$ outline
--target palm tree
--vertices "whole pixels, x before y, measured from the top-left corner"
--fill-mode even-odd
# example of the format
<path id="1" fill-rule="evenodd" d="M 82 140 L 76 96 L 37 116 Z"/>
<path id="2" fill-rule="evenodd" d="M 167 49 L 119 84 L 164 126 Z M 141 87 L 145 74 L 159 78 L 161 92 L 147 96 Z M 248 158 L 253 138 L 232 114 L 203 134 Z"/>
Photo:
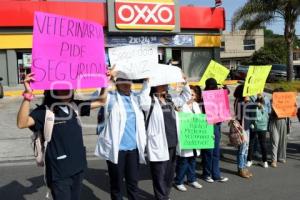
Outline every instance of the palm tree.
<path id="1" fill-rule="evenodd" d="M 300 0 L 248 0 L 243 7 L 239 8 L 235 13 L 232 20 L 233 27 L 240 23 L 241 24 L 240 29 L 246 29 L 249 33 L 254 29 L 263 27 L 268 24 L 274 23 L 277 18 L 282 18 L 284 21 L 284 35 L 287 46 L 288 51 L 287 56 L 287 81 L 291 81 L 294 80 L 293 59 L 293 52 L 295 36 L 295 26 L 298 19 L 300 15 Z"/>

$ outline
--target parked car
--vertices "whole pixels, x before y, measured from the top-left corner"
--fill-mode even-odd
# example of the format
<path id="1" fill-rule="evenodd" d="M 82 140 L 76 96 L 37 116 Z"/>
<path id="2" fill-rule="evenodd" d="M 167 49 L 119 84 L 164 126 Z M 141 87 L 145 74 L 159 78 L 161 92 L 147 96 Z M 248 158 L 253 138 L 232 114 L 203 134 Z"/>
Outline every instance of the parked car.
<path id="1" fill-rule="evenodd" d="M 282 64 L 273 64 L 269 75 L 267 79 L 267 82 L 271 82 L 284 81 L 287 79 L 287 69 L 286 65 Z"/>
<path id="2" fill-rule="evenodd" d="M 249 66 L 246 66 L 240 65 L 238 66 L 237 66 L 235 70 L 231 70 L 230 75 L 232 80 L 245 80 L 247 75 L 248 69 Z"/>
<path id="3" fill-rule="evenodd" d="M 3 79 L 4 78 L 0 77 L 0 98 L 3 98 L 4 96 L 4 92 L 3 87 L 1 82 Z"/>

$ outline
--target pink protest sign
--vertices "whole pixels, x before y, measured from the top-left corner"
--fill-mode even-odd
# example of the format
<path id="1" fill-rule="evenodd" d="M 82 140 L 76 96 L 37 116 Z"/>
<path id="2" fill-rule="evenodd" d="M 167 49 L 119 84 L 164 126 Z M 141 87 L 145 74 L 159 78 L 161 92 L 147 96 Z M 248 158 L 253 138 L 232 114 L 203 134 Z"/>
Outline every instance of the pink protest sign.
<path id="1" fill-rule="evenodd" d="M 105 87 L 107 84 L 105 58 L 103 27 L 99 24 L 83 20 L 63 16 L 40 12 L 35 12 L 34 19 L 33 41 L 32 58 L 32 72 L 34 73 L 35 80 L 31 85 L 33 89 L 42 89 L 46 90 L 53 89 L 73 89 L 88 88 Z"/>
<path id="2" fill-rule="evenodd" d="M 209 124 L 213 124 L 231 119 L 230 108 L 229 104 L 228 91 L 226 90 L 221 89 L 219 90 L 215 90 L 203 91 L 202 96 L 203 94 L 203 98 L 205 110 L 207 116 L 207 120 Z"/>

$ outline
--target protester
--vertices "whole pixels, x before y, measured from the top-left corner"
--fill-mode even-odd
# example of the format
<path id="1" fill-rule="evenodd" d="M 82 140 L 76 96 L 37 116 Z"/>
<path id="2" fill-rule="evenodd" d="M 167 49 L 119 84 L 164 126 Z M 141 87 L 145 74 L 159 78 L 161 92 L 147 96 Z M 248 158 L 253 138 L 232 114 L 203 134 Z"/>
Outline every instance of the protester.
<path id="1" fill-rule="evenodd" d="M 238 175 L 241 177 L 245 178 L 249 178 L 253 176 L 253 174 L 248 170 L 246 165 L 247 163 L 247 159 L 249 143 L 249 138 L 251 119 L 251 112 L 249 112 L 251 109 L 250 98 L 248 97 L 243 97 L 243 95 L 244 85 L 238 85 L 234 92 L 235 101 L 234 102 L 234 109 L 236 118 L 242 126 L 244 130 L 244 135 L 243 135 L 245 142 L 238 147 L 237 155 L 237 159 Z"/>
<path id="2" fill-rule="evenodd" d="M 155 199 L 160 200 L 168 200 L 170 193 L 174 177 L 176 160 L 176 147 L 178 143 L 177 128 L 178 128 L 177 110 L 184 105 L 187 101 L 191 99 L 191 94 L 189 86 L 185 83 L 182 91 L 180 95 L 172 95 L 168 93 L 168 85 L 163 85 L 152 87 L 150 95 L 147 101 L 148 107 L 143 109 L 146 111 L 146 127 L 148 139 L 147 140 L 147 144 L 148 158 L 150 162 L 150 167 L 152 176 Z"/>
<path id="3" fill-rule="evenodd" d="M 191 186 L 197 189 L 201 189 L 202 185 L 197 182 L 196 171 L 196 157 L 200 155 L 200 150 L 180 150 L 179 146 L 178 144 L 177 153 L 178 153 L 176 166 L 176 170 L 175 185 L 178 190 L 183 191 L 187 191 L 187 188 L 185 187 L 183 183 L 184 183 L 185 175 L 187 178 L 187 183 Z M 190 86 L 192 99 L 182 106 L 181 111 L 183 112 L 199 114 L 201 111 L 199 105 L 196 101 L 197 99 L 201 98 L 201 91 L 197 90 L 195 86 Z"/>
<path id="4" fill-rule="evenodd" d="M 214 148 L 212 149 L 203 149 L 201 152 L 202 156 L 203 170 L 203 176 L 204 180 L 210 183 L 212 183 L 216 181 L 221 182 L 227 182 L 229 179 L 226 177 L 222 177 L 220 171 L 219 163 L 220 157 L 220 149 L 221 129 L 221 123 L 217 123 L 215 124 L 214 125 L 214 140 L 215 138 L 214 144 Z M 217 90 L 218 88 L 216 80 L 214 78 L 210 78 L 206 80 L 205 85 L 205 89 L 203 90 Z"/>
<path id="5" fill-rule="evenodd" d="M 272 148 L 272 152 L 271 156 L 272 160 L 271 167 L 277 167 L 277 161 L 284 163 L 286 162 L 286 153 L 287 143 L 288 123 L 289 122 L 288 118 L 279 118 L 274 110 L 272 110 L 272 112 L 270 116 L 270 136 Z M 284 92 L 283 88 L 278 88 L 273 91 L 274 92 Z"/>
<path id="6" fill-rule="evenodd" d="M 255 118 L 252 123 L 250 128 L 253 130 L 250 133 L 250 138 L 248 156 L 247 161 L 248 159 L 247 165 L 248 167 L 252 166 L 253 162 L 253 156 L 254 142 L 257 136 L 261 148 L 262 156 L 262 165 L 264 168 L 268 168 L 267 156 L 266 137 L 268 126 L 269 114 L 266 108 L 265 109 L 265 104 L 264 97 L 260 94 L 258 94 L 257 97 L 256 101 L 257 105 L 255 107 Z"/>
<path id="7" fill-rule="evenodd" d="M 144 80 L 144 86 L 140 93 L 135 93 L 131 91 L 132 81 L 128 79 L 126 75 L 118 72 L 116 82 L 116 91 L 109 92 L 105 110 L 106 121 L 104 127 L 100 133 L 95 152 L 96 155 L 102 158 L 106 159 L 107 163 L 110 182 L 111 200 L 122 200 L 123 196 L 122 192 L 123 178 L 125 178 L 128 198 L 130 200 L 139 200 L 138 195 L 139 163 L 145 163 L 145 157 L 144 157 L 146 142 L 146 136 L 144 118 L 142 110 L 142 106 L 145 98 L 148 98 L 150 90 L 148 86 L 148 81 Z"/>
<path id="8" fill-rule="evenodd" d="M 78 118 L 77 113 L 81 116 L 89 116 L 90 110 L 104 105 L 107 95 L 106 89 L 102 92 L 98 99 L 91 101 L 82 101 L 74 99 L 74 91 L 70 90 L 49 90 L 44 93 L 45 96 L 42 104 L 29 113 L 31 100 L 34 98 L 32 90 L 30 86 L 30 82 L 34 81 L 34 74 L 27 74 L 24 81 L 25 90 L 23 94 L 24 98 L 17 117 L 17 126 L 20 128 L 29 128 L 35 132 L 44 132 L 45 120 L 46 112 L 50 111 L 54 113 L 54 123 L 51 140 L 48 144 L 45 151 L 45 171 L 46 183 L 50 190 L 54 200 L 78 200 L 80 197 L 80 193 L 85 170 L 87 165 L 85 148 L 83 143 L 82 128 Z"/>

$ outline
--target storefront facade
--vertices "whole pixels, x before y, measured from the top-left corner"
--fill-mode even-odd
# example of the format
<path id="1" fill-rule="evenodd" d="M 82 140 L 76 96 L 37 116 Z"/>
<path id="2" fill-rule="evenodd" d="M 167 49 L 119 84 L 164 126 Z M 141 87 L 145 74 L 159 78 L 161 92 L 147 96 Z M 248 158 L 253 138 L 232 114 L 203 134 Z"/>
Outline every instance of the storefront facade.
<path id="1" fill-rule="evenodd" d="M 14 86 L 21 83 L 25 73 L 30 73 L 31 57 L 33 16 L 35 11 L 41 11 L 85 19 L 97 22 L 103 25 L 105 34 L 105 45 L 106 49 L 117 46 L 141 44 L 154 44 L 158 45 L 158 61 L 161 63 L 167 63 L 172 59 L 178 63 L 178 64 L 188 76 L 196 80 L 204 71 L 208 63 L 211 59 L 220 60 L 221 31 L 225 29 L 225 13 L 223 8 L 198 7 L 180 6 L 177 0 L 132 0 L 128 1 L 120 0 L 110 0 L 105 3 L 81 2 L 48 2 L 14 1 L 0 2 L 0 77 L 3 77 L 3 85 Z"/>

